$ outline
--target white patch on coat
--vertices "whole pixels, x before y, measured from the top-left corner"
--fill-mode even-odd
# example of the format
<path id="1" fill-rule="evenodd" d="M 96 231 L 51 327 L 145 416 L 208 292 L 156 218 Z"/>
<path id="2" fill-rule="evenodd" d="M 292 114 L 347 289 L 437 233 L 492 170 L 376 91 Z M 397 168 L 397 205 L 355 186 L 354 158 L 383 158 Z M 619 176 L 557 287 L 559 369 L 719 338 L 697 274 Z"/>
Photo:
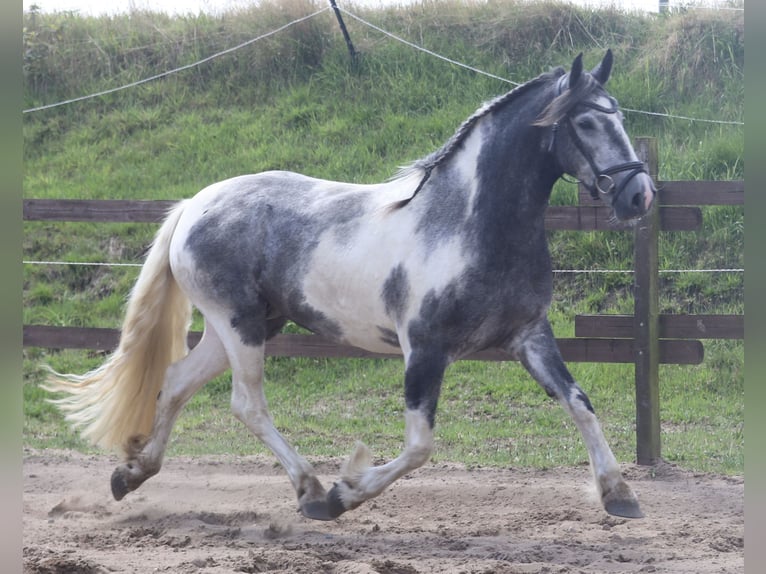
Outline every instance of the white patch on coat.
<path id="1" fill-rule="evenodd" d="M 484 131 L 481 120 L 474 128 L 462 144 L 462 149 L 456 157 L 455 168 L 463 181 L 463 185 L 467 186 L 467 213 L 472 213 L 478 190 L 478 180 L 476 176 L 478 160 L 484 143 Z"/>
<path id="2" fill-rule="evenodd" d="M 340 243 L 332 228 L 324 233 L 313 253 L 310 266 L 302 285 L 307 304 L 321 312 L 340 325 L 344 342 L 375 352 L 391 352 L 396 350 L 381 340 L 381 328 L 397 331 L 398 327 L 387 313 L 381 296 L 384 283 L 396 266 L 401 265 L 406 273 L 410 290 L 407 305 L 402 317 L 403 325 L 418 311 L 423 297 L 432 290 L 437 294 L 463 272 L 468 261 L 463 257 L 460 238 L 454 235 L 447 237 L 444 242 L 429 251 L 417 238 L 416 230 L 420 217 L 413 205 L 404 208 L 391 211 L 374 207 L 362 216 L 356 234 Z"/>

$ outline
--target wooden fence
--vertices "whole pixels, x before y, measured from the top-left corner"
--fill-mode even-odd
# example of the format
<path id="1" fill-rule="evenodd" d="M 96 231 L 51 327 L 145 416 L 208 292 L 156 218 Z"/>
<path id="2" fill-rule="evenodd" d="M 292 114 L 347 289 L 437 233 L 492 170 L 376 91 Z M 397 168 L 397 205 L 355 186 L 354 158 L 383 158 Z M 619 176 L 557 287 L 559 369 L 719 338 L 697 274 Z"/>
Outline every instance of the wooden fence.
<path id="1" fill-rule="evenodd" d="M 546 228 L 552 230 L 613 231 L 617 229 L 632 229 L 634 236 L 634 315 L 578 315 L 575 319 L 575 338 L 556 339 L 567 362 L 635 363 L 637 445 L 638 464 L 653 464 L 659 460 L 661 453 L 659 403 L 659 364 L 700 364 L 705 354 L 700 339 L 744 339 L 744 317 L 740 315 L 659 315 L 658 310 L 658 244 L 660 231 L 688 231 L 700 229 L 702 222 L 701 205 L 744 205 L 744 181 L 659 181 L 658 207 L 633 227 L 617 226 L 610 220 L 610 210 L 581 190 L 577 206 L 549 206 L 545 220 Z M 54 200 L 24 199 L 23 216 L 26 221 L 111 222 L 160 222 L 175 201 L 86 200 Z M 117 329 L 23 325 L 23 343 L 24 347 L 69 348 L 112 350 L 117 346 L 119 333 Z M 280 334 L 267 342 L 266 353 L 272 356 L 385 358 L 398 356 L 373 353 L 349 346 L 336 344 L 316 335 Z M 656 140 L 638 137 L 635 149 L 655 179 L 658 171 Z M 466 358 L 475 360 L 509 360 L 503 352 L 490 349 Z M 195 345 L 201 334 L 193 331 L 189 336 L 189 345 Z"/>

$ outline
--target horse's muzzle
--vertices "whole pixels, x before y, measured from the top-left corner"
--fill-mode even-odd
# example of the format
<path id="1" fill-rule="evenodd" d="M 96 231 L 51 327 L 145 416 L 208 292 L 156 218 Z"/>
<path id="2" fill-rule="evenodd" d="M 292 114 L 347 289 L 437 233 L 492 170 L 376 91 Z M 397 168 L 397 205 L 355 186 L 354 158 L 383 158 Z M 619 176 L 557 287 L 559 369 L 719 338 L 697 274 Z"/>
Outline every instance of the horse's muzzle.
<path id="1" fill-rule="evenodd" d="M 618 191 L 611 196 L 612 208 L 617 219 L 622 221 L 634 219 L 638 218 L 646 214 L 651 208 L 656 196 L 657 190 L 651 177 L 647 173 L 641 172 L 632 177 L 620 187 L 618 182 Z"/>

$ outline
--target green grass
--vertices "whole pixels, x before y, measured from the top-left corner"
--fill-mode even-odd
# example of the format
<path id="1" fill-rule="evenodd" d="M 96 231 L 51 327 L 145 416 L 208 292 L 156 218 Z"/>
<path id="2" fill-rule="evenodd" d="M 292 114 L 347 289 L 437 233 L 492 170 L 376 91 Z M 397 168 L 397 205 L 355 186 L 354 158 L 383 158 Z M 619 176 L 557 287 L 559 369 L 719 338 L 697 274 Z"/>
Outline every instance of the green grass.
<path id="1" fill-rule="evenodd" d="M 24 115 L 24 198 L 178 199 L 226 177 L 269 169 L 288 169 L 331 179 L 372 183 L 392 176 L 400 166 L 436 150 L 482 102 L 508 90 L 510 85 L 451 65 L 390 40 L 353 20 L 347 23 L 361 59 L 353 68 L 334 19 L 329 13 L 228 56 L 181 74 L 97 99 Z M 574 7 L 553 2 L 533 4 L 504 0 L 490 3 L 422 3 L 407 7 L 352 10 L 378 25 L 444 55 L 521 83 L 556 65 L 566 65 L 582 50 L 588 66 L 600 60 L 606 45 L 614 49 L 616 61 L 609 87 L 623 107 L 703 118 L 744 121 L 742 13 L 690 11 L 660 17 Z M 25 14 L 25 108 L 114 87 L 189 63 L 252 38 L 325 5 L 302 0 L 282 0 L 218 16 L 165 17 L 142 12 L 111 18 Z M 558 405 L 550 401 L 517 363 L 460 362 L 448 370 L 438 411 L 435 459 L 477 465 L 550 466 L 578 464 L 588 460 L 577 431 Z M 360 438 L 380 457 L 394 457 L 403 444 L 402 366 L 400 361 L 272 359 L 267 364 L 267 393 L 277 425 L 303 454 L 344 456 Z M 708 341 L 702 366 L 661 366 L 663 456 L 690 469 L 739 474 L 744 471 L 744 355 L 742 342 Z M 136 268 L 25 265 L 24 271 L 24 323 L 118 327 L 126 297 L 137 274 Z M 660 179 L 738 179 L 744 177 L 744 129 L 625 112 L 628 133 L 658 138 Z M 24 222 L 23 258 L 28 260 L 140 262 L 156 225 Z M 169 447 L 171 454 L 264 452 L 229 411 L 229 380 L 227 374 L 209 384 L 192 399 L 179 420 Z M 63 372 L 85 372 L 105 359 L 95 352 L 24 349 L 24 443 L 32 447 L 90 449 L 44 399 L 41 362 Z M 703 227 L 699 232 L 662 233 L 660 250 L 661 269 L 741 268 L 743 264 L 744 208 L 703 207 Z M 619 461 L 635 460 L 633 367 L 629 365 L 573 364 L 572 371 L 589 394 Z M 629 313 L 632 309 L 632 276 L 625 274 L 556 276 L 551 318 L 557 337 L 573 336 L 573 318 L 578 313 Z M 743 274 L 661 274 L 661 312 L 744 313 Z M 632 235 L 618 232 L 551 232 L 550 239 L 554 269 L 631 269 Z M 558 183 L 551 204 L 575 203 L 575 186 Z"/>

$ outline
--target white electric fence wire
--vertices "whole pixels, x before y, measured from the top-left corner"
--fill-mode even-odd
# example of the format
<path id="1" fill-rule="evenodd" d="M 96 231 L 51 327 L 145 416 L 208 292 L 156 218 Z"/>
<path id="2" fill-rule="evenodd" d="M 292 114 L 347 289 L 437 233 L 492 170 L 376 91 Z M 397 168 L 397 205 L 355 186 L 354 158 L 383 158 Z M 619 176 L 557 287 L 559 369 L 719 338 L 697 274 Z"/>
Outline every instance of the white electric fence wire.
<path id="1" fill-rule="evenodd" d="M 97 262 L 61 261 L 48 261 L 24 260 L 21 262 L 26 265 L 53 266 L 78 266 L 89 267 L 87 266 L 96 267 L 134 267 L 139 268 L 143 266 L 143 264 L 139 263 Z"/>
<path id="2" fill-rule="evenodd" d="M 619 108 L 624 111 L 646 115 L 661 117 L 684 120 L 694 122 L 698 122 L 715 124 L 734 125 L 744 126 L 744 122 L 739 121 L 703 119 L 678 115 L 656 112 L 652 112 L 622 107 Z"/>
<path id="3" fill-rule="evenodd" d="M 452 64 L 474 72 L 518 87 L 521 84 L 462 63 L 441 55 L 404 39 L 373 24 L 350 12 L 342 7 L 338 6 L 339 10 L 350 17 L 371 28 L 389 37 L 410 47 Z"/>
<path id="4" fill-rule="evenodd" d="M 450 63 L 482 75 L 508 83 L 518 87 L 519 84 L 510 80 L 461 63 L 438 54 L 399 37 L 361 18 L 339 6 L 339 10 L 345 14 L 365 25 L 411 47 Z M 677 119 L 696 122 L 731 125 L 744 125 L 745 122 L 724 120 L 710 120 L 657 112 L 651 112 L 621 107 L 622 110 L 634 113 Z"/>
<path id="5" fill-rule="evenodd" d="M 23 110 L 23 113 L 35 112 L 101 96 L 134 87 L 195 67 L 227 54 L 231 53 L 263 39 L 271 36 L 294 25 L 314 17 L 331 9 L 328 6 L 311 14 L 288 23 L 274 30 L 242 43 L 238 45 L 214 54 L 196 62 L 192 63 L 140 80 L 121 86 L 96 93 L 67 100 L 56 103 Z"/>
<path id="6" fill-rule="evenodd" d="M 140 263 L 95 262 L 51 261 L 25 260 L 21 262 L 26 265 L 54 266 L 113 267 L 142 267 Z M 556 269 L 552 273 L 569 274 L 634 274 L 635 270 L 582 269 L 584 270 L 570 269 Z M 743 273 L 745 268 L 721 268 L 719 269 L 679 269 L 659 270 L 659 273 L 664 273 L 668 274 L 677 273 Z"/>
<path id="7" fill-rule="evenodd" d="M 299 18 L 272 31 L 207 57 L 201 60 L 140 80 L 118 87 L 52 104 L 40 106 L 23 110 L 24 114 L 53 108 L 72 103 L 98 97 L 133 87 L 195 67 L 219 57 L 233 52 L 275 34 L 296 24 L 312 18 L 330 10 L 329 6 L 303 17 Z M 454 65 L 491 78 L 516 86 L 521 85 L 509 79 L 501 77 L 441 55 L 402 38 L 373 24 L 338 5 L 338 10 L 362 24 L 412 48 Z M 696 122 L 716 124 L 745 126 L 743 121 L 713 120 L 656 112 L 652 112 L 627 108 L 620 108 L 628 112 L 660 117 Z"/>

